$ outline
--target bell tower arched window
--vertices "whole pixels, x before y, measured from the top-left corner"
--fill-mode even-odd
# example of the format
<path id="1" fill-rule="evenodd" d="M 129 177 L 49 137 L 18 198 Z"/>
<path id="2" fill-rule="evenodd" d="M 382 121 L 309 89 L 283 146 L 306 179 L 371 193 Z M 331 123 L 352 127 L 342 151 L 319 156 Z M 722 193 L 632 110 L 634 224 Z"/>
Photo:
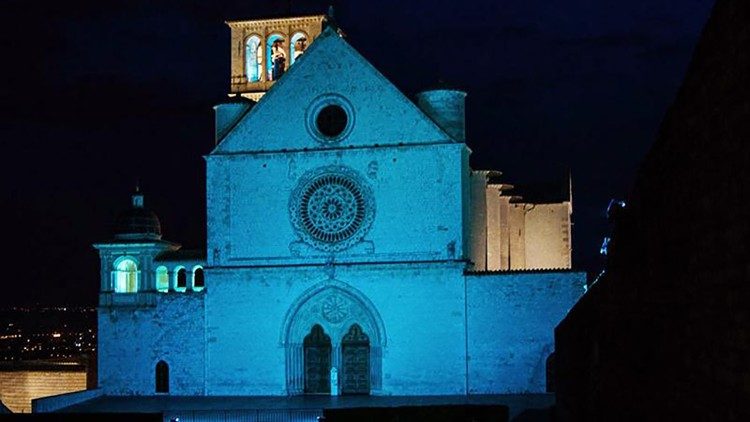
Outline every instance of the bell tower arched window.
<path id="1" fill-rule="evenodd" d="M 245 65 L 247 81 L 250 82 L 259 82 L 262 72 L 262 49 L 260 37 L 254 35 L 247 38 L 245 46 Z"/>
<path id="2" fill-rule="evenodd" d="M 267 79 L 271 81 L 276 81 L 283 75 L 286 69 L 287 57 L 287 51 L 284 37 L 280 34 L 272 34 L 267 39 L 267 48 L 266 58 L 268 77 Z"/>
<path id="3" fill-rule="evenodd" d="M 307 35 L 303 32 L 300 31 L 293 34 L 290 41 L 290 50 L 291 54 L 290 61 L 290 65 L 295 63 L 298 57 L 304 53 L 307 47 L 307 41 L 308 43 Z"/>
<path id="4" fill-rule="evenodd" d="M 114 291 L 117 293 L 136 293 L 138 289 L 138 276 L 139 272 L 135 260 L 128 258 L 122 258 L 116 262 L 114 273 Z"/>

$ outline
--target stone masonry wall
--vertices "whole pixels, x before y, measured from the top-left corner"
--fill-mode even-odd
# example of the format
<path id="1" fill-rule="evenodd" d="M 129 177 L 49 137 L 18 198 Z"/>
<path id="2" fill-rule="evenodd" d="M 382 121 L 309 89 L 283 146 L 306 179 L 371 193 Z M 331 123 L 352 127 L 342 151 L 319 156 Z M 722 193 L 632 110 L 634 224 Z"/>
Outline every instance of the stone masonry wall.
<path id="1" fill-rule="evenodd" d="M 99 308 L 98 356 L 99 360 L 99 386 L 105 390 L 105 394 L 116 395 L 149 395 L 155 393 L 155 368 L 158 361 L 164 360 L 169 366 L 170 395 L 199 395 L 204 393 L 204 292 L 158 293 L 157 306 L 139 308 L 125 307 Z"/>
<path id="2" fill-rule="evenodd" d="M 467 276 L 468 342 L 469 394 L 541 393 L 546 391 L 546 359 L 554 350 L 554 328 L 565 316 L 582 294 L 586 283 L 586 273 L 572 272 L 530 272 L 526 273 L 491 273 Z"/>

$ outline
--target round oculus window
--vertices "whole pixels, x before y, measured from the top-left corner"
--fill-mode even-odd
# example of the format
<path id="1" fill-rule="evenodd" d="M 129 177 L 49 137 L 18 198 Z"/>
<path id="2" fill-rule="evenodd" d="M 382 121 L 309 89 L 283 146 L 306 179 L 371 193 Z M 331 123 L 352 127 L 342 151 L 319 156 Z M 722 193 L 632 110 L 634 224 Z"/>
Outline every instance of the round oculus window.
<path id="1" fill-rule="evenodd" d="M 372 223 L 374 212 L 371 193 L 369 189 L 352 170 L 345 168 L 334 169 L 329 167 L 318 171 L 304 179 L 295 190 L 290 201 L 290 208 L 292 224 L 303 239 L 316 248 L 326 251 L 337 251 L 345 249 L 360 241 Z"/>
<path id="2" fill-rule="evenodd" d="M 340 105 L 332 104 L 324 107 L 318 112 L 315 123 L 318 131 L 324 136 L 330 138 L 335 138 L 343 133 L 347 126 L 348 118 L 345 110 Z"/>
<path id="3" fill-rule="evenodd" d="M 345 139 L 351 131 L 354 125 L 354 111 L 350 102 L 345 98 L 337 94 L 324 94 L 313 100 L 306 112 L 306 117 L 308 133 L 316 140 L 324 144 L 335 144 Z"/>

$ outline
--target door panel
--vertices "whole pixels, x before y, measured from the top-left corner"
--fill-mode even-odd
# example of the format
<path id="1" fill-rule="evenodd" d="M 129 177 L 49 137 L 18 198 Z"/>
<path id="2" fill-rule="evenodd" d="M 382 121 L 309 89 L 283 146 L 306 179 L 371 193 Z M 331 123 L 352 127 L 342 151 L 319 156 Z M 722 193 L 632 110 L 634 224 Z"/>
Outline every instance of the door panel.
<path id="1" fill-rule="evenodd" d="M 315 325 L 304 339 L 304 357 L 305 393 L 310 394 L 330 394 L 330 384 L 331 352 L 332 350 L 330 337 L 326 335 L 320 325 Z"/>
<path id="2" fill-rule="evenodd" d="M 341 386 L 342 394 L 370 394 L 370 352 L 369 339 L 358 325 L 354 324 L 342 340 L 342 377 Z"/>

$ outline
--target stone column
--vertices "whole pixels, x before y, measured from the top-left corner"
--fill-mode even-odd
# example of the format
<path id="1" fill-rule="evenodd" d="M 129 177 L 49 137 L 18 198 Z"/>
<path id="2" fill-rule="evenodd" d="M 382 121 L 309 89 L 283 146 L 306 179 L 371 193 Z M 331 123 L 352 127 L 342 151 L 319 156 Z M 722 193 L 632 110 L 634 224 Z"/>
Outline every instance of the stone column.
<path id="1" fill-rule="evenodd" d="M 175 292 L 176 290 L 176 274 L 173 269 L 169 269 L 168 267 L 167 271 L 168 281 L 168 292 Z"/>
<path id="2" fill-rule="evenodd" d="M 290 344 L 286 346 L 286 366 L 287 390 L 289 395 L 298 395 L 304 393 L 304 348 L 302 344 Z"/>

